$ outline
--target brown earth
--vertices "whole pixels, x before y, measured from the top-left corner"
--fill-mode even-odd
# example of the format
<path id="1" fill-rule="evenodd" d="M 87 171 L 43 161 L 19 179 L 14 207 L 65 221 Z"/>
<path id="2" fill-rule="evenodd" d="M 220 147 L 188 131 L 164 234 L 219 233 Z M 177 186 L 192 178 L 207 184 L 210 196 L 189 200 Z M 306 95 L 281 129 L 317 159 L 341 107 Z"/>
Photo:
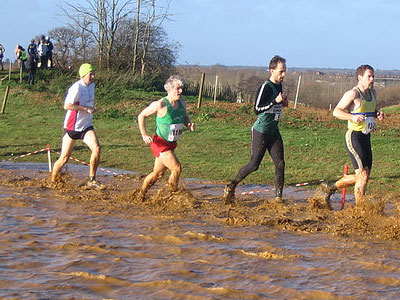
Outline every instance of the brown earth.
<path id="1" fill-rule="evenodd" d="M 355 207 L 350 204 L 343 210 L 332 211 L 324 208 L 324 204 L 321 200 L 321 193 L 317 190 L 313 196 L 308 199 L 300 200 L 287 199 L 286 203 L 276 203 L 271 199 L 263 199 L 249 195 L 243 196 L 232 205 L 225 205 L 217 195 L 222 194 L 222 188 L 217 187 L 212 195 L 202 193 L 200 189 L 189 190 L 183 187 L 178 191 L 170 194 L 164 187 L 166 182 L 162 182 L 151 189 L 144 202 L 140 202 L 135 199 L 136 192 L 141 183 L 141 177 L 131 176 L 105 177 L 101 178 L 108 187 L 104 190 L 85 189 L 85 180 L 81 175 L 64 173 L 62 177 L 63 181 L 55 185 L 50 182 L 48 172 L 7 170 L 0 169 L 0 184 L 14 187 L 18 191 L 29 192 L 36 189 L 45 190 L 56 201 L 66 202 L 79 205 L 89 213 L 112 215 L 117 214 L 136 216 L 157 215 L 165 217 L 192 218 L 201 219 L 208 222 L 217 222 L 232 226 L 247 226 L 252 225 L 273 227 L 278 229 L 304 233 L 325 233 L 350 238 L 396 240 L 400 240 L 400 224 L 399 211 L 400 203 L 390 196 L 382 197 L 375 195 L 370 196 L 363 205 Z M 210 181 L 198 184 L 209 184 Z"/>

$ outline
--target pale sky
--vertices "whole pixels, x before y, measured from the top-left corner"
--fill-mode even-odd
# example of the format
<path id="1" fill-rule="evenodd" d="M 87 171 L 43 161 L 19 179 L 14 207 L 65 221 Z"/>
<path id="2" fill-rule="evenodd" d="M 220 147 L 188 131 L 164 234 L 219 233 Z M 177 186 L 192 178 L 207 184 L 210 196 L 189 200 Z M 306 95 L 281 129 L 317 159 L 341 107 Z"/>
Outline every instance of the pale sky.
<path id="1" fill-rule="evenodd" d="M 178 63 L 206 65 L 221 64 L 229 66 L 264 66 L 274 54 L 278 54 L 286 58 L 288 67 L 355 68 L 361 64 L 367 63 L 378 69 L 385 70 L 400 69 L 400 62 L 398 58 L 400 51 L 399 35 L 400 25 L 400 1 L 396 0 L 171 0 L 170 12 L 172 21 L 166 21 L 163 26 L 167 33 L 171 42 L 178 42 L 181 46 L 178 56 Z M 0 41 L 6 48 L 6 57 L 14 58 L 14 49 L 16 44 L 22 44 L 25 48 L 29 43 L 30 39 L 39 34 L 45 34 L 55 27 L 64 26 L 66 21 L 60 8 L 61 0 L 0 0 L 1 5 L 0 32 Z M 159 5 L 168 0 L 159 0 Z"/>

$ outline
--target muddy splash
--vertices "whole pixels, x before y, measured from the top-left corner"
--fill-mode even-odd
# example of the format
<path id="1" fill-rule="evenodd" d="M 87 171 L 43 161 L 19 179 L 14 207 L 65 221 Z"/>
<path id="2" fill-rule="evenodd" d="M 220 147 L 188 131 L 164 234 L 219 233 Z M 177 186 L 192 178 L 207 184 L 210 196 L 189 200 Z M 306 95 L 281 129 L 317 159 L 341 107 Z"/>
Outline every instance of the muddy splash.
<path id="1" fill-rule="evenodd" d="M 163 188 L 163 182 L 152 188 L 146 202 L 135 201 L 134 193 L 141 183 L 141 176 L 126 174 L 115 177 L 102 175 L 98 178 L 108 186 L 106 190 L 89 190 L 84 187 L 86 170 L 70 168 L 63 176 L 63 182 L 56 185 L 50 184 L 48 171 L 33 169 L 0 169 L 0 223 L 2 230 L 0 234 L 0 296 L 17 299 L 273 299 L 392 299 L 399 294 L 400 264 L 397 259 L 400 254 L 398 203 L 395 197 L 372 195 L 365 205 L 355 208 L 350 200 L 345 210 L 339 210 L 340 204 L 336 197 L 332 203 L 333 211 L 323 209 L 308 199 L 316 195 L 306 190 L 296 191 L 286 194 L 287 204 L 273 203 L 273 192 L 241 196 L 240 191 L 254 190 L 258 187 L 239 186 L 236 205 L 224 205 L 220 198 L 223 188 L 223 183 L 185 179 L 179 192 L 170 193 Z"/>

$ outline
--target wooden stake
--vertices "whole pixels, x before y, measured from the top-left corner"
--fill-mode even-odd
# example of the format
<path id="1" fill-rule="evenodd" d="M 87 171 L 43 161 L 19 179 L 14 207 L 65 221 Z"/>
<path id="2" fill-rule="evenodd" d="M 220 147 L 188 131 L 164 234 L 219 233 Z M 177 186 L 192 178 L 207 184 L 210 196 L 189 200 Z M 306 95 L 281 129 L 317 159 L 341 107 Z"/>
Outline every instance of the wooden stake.
<path id="1" fill-rule="evenodd" d="M 342 189 L 342 194 L 341 205 L 341 209 L 343 209 L 345 204 L 346 191 L 346 187 L 345 187 L 343 188 Z M 344 175 L 348 175 L 348 165 L 345 165 L 344 168 Z"/>
<path id="2" fill-rule="evenodd" d="M 299 75 L 298 83 L 297 88 L 295 100 L 294 107 L 294 109 L 296 109 L 298 97 L 300 85 L 301 79 L 301 75 Z"/>
<path id="3" fill-rule="evenodd" d="M 216 75 L 215 83 L 214 92 L 214 106 L 216 103 L 217 90 L 218 82 L 218 75 Z"/>
<path id="4" fill-rule="evenodd" d="M 1 112 L 1 114 L 4 114 L 5 109 L 9 93 L 10 86 L 7 86 L 6 89 L 3 101 Z"/>
<path id="5" fill-rule="evenodd" d="M 51 157 L 50 146 L 48 143 L 47 147 L 48 161 L 49 172 L 51 173 L 52 171 L 52 166 Z"/>
<path id="6" fill-rule="evenodd" d="M 205 73 L 202 73 L 200 87 L 198 101 L 197 108 L 200 108 L 201 106 L 202 97 L 204 84 L 205 77 Z"/>
<path id="7" fill-rule="evenodd" d="M 9 80 L 10 82 L 11 77 L 12 67 L 12 63 L 10 59 L 9 73 L 9 78 L 8 76 Z"/>

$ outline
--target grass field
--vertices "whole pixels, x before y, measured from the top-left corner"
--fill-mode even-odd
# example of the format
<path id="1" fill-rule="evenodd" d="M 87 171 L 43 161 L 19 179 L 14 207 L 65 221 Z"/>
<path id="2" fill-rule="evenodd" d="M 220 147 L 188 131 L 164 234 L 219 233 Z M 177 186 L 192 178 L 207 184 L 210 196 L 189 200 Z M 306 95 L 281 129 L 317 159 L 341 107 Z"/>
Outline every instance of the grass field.
<path id="1" fill-rule="evenodd" d="M 197 127 L 196 132 L 185 132 L 179 143 L 176 153 L 183 165 L 183 177 L 226 181 L 234 177 L 241 166 L 248 162 L 250 154 L 250 128 L 255 119 L 251 105 L 221 102 L 214 105 L 212 101 L 205 101 L 200 109 L 196 107 L 196 97 L 187 98 L 189 112 Z M 333 118 L 329 111 L 298 106 L 296 110 L 289 108 L 284 111 L 280 127 L 285 147 L 286 173 L 286 185 L 321 179 L 334 180 L 342 174 L 344 164 L 351 164 L 344 147 L 344 134 L 346 130 L 346 123 Z M 25 86 L 12 86 L 10 92 L 5 114 L 0 115 L 0 159 L 4 160 L 43 148 L 49 143 L 51 148 L 58 151 L 60 147 L 64 114 L 62 93 L 33 91 Z M 101 168 L 115 168 L 147 173 L 152 169 L 153 157 L 148 146 L 144 144 L 139 133 L 136 119 L 139 112 L 152 101 L 160 98 L 164 94 L 128 90 L 119 93 L 118 97 L 113 97 L 104 92 L 97 93 L 96 102 L 97 112 L 94 118 L 94 124 L 102 146 Z M 400 140 L 400 120 L 397 107 L 387 108 L 388 119 L 380 124 L 372 139 L 374 157 L 371 190 L 396 193 L 400 184 L 399 156 Z M 272 184 L 274 169 L 271 160 L 267 154 L 258 171 L 251 174 L 245 179 L 244 183 Z M 83 143 L 78 142 L 72 157 L 85 161 L 89 160 L 89 153 Z M 47 162 L 46 154 L 38 154 L 17 160 L 22 161 Z M 155 120 L 151 118 L 148 123 L 148 132 L 153 132 Z M 0 96 L 2 100 L 6 86 L 0 86 Z"/>

